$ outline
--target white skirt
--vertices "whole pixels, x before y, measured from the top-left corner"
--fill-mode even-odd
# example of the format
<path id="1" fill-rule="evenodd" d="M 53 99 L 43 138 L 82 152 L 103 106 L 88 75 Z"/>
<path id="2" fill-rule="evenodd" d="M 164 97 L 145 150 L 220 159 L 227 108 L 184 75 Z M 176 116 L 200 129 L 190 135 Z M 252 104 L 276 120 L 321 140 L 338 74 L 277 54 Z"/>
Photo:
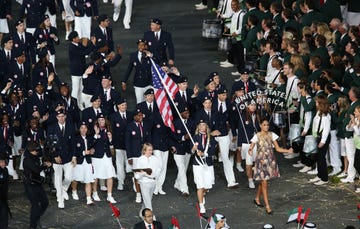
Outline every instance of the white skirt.
<path id="1" fill-rule="evenodd" d="M 94 182 L 93 165 L 86 162 L 85 158 L 82 164 L 78 164 L 74 167 L 73 172 L 73 180 L 83 183 L 85 183 L 85 184 Z"/>
<path id="2" fill-rule="evenodd" d="M 214 170 L 213 166 L 203 165 L 193 165 L 193 167 L 194 181 L 197 187 L 197 189 L 211 189 L 212 187 L 215 183 Z"/>
<path id="3" fill-rule="evenodd" d="M 116 177 L 115 169 L 112 162 L 112 158 L 111 157 L 107 157 L 105 153 L 103 157 L 104 158 L 92 158 L 92 162 L 94 169 L 94 178 L 97 179 L 107 179 L 111 178 Z"/>
<path id="4" fill-rule="evenodd" d="M 4 19 L 0 19 L 0 33 L 9 33 L 9 29 L 7 20 L 6 18 Z"/>

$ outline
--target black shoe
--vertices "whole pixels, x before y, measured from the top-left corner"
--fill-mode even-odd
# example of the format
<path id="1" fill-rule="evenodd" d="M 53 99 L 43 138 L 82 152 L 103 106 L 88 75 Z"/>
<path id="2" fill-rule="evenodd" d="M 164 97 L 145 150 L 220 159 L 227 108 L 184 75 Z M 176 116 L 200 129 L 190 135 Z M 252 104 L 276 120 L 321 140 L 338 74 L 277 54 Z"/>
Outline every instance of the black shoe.
<path id="1" fill-rule="evenodd" d="M 255 198 L 253 201 L 256 206 L 259 207 L 264 207 L 264 205 L 260 203 L 257 202 Z"/>

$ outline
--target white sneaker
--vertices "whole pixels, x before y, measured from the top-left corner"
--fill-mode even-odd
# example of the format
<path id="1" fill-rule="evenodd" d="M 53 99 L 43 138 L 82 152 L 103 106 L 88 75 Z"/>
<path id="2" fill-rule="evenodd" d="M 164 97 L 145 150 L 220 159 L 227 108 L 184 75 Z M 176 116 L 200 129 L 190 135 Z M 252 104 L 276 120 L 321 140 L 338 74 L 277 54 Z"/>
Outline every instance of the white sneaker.
<path id="1" fill-rule="evenodd" d="M 231 75 L 236 76 L 241 76 L 241 73 L 237 71 L 235 72 L 231 72 Z"/>
<path id="2" fill-rule="evenodd" d="M 309 171 L 308 170 L 307 174 L 312 175 L 317 175 L 318 173 L 317 168 L 314 169 Z"/>
<path id="3" fill-rule="evenodd" d="M 142 202 L 141 193 L 136 193 L 136 198 L 135 202 L 137 203 L 141 203 Z"/>
<path id="4" fill-rule="evenodd" d="M 208 8 L 207 5 L 203 5 L 201 2 L 201 5 L 196 7 L 196 10 L 203 10 Z"/>
<path id="5" fill-rule="evenodd" d="M 300 170 L 299 171 L 299 172 L 304 173 L 305 173 L 309 172 L 312 168 L 308 166 L 306 166 Z"/>
<path id="6" fill-rule="evenodd" d="M 249 181 L 249 188 L 251 189 L 255 189 L 255 185 L 253 181 Z"/>
<path id="7" fill-rule="evenodd" d="M 166 192 L 161 189 L 160 189 L 158 193 L 161 195 L 166 195 Z"/>
<path id="8" fill-rule="evenodd" d="M 89 205 L 93 205 L 94 203 L 91 198 L 92 197 L 87 197 L 87 201 L 86 204 Z"/>
<path id="9" fill-rule="evenodd" d="M 124 188 L 122 184 L 118 184 L 117 189 L 118 190 L 122 191 L 123 189 L 124 191 Z"/>
<path id="10" fill-rule="evenodd" d="M 244 172 L 244 170 L 241 165 L 237 165 L 236 167 L 239 172 Z"/>
<path id="11" fill-rule="evenodd" d="M 320 181 L 321 180 L 318 176 L 314 178 L 309 180 L 310 183 L 314 183 Z"/>
<path id="12" fill-rule="evenodd" d="M 114 12 L 113 17 L 113 21 L 116 22 L 118 20 L 120 13 L 121 12 Z"/>
<path id="13" fill-rule="evenodd" d="M 107 201 L 113 204 L 117 203 L 113 197 L 108 195 L 107 197 Z"/>
<path id="14" fill-rule="evenodd" d="M 158 189 L 157 191 L 156 189 L 153 193 L 154 195 L 158 195 L 159 193 Z"/>
<path id="15" fill-rule="evenodd" d="M 108 190 L 106 186 L 102 186 L 101 185 L 100 190 L 105 192 L 106 191 Z"/>
<path id="16" fill-rule="evenodd" d="M 343 183 L 352 183 L 355 181 L 347 178 L 343 178 L 339 180 Z"/>
<path id="17" fill-rule="evenodd" d="M 130 29 L 130 25 L 128 23 L 124 23 L 124 29 L 129 30 Z"/>
<path id="18" fill-rule="evenodd" d="M 78 191 L 74 191 L 73 190 L 72 195 L 73 200 L 79 200 L 79 198 L 77 192 Z"/>
<path id="19" fill-rule="evenodd" d="M 360 193 L 360 188 L 358 188 L 354 191 L 357 193 Z"/>
<path id="20" fill-rule="evenodd" d="M 64 203 L 65 202 L 61 201 L 59 202 L 58 203 L 58 208 L 60 209 L 64 209 Z"/>
<path id="21" fill-rule="evenodd" d="M 66 31 L 65 39 L 66 41 L 69 40 L 68 37 L 70 33 L 70 31 Z"/>
<path id="22" fill-rule="evenodd" d="M 292 165 L 293 167 L 298 168 L 304 167 L 305 165 L 300 162 L 297 163 Z"/>
<path id="23" fill-rule="evenodd" d="M 14 171 L 14 173 L 12 177 L 13 177 L 13 180 L 18 180 L 19 178 L 19 177 L 16 171 Z"/>
<path id="24" fill-rule="evenodd" d="M 69 197 L 67 191 L 63 190 L 63 197 L 65 200 L 69 200 Z"/>
<path id="25" fill-rule="evenodd" d="M 324 181 L 320 180 L 316 182 L 315 181 L 314 185 L 320 186 L 324 185 L 328 183 L 328 181 Z"/>
<path id="26" fill-rule="evenodd" d="M 228 60 L 223 61 L 219 62 L 220 65 L 222 65 L 230 63 Z"/>
<path id="27" fill-rule="evenodd" d="M 228 62 L 228 63 L 222 64 L 219 66 L 225 68 L 234 67 L 234 64 L 232 64 Z"/>
<path id="28" fill-rule="evenodd" d="M 195 7 L 199 7 L 203 5 L 201 1 L 200 3 L 194 5 Z"/>
<path id="29" fill-rule="evenodd" d="M 293 154 L 286 155 L 284 158 L 288 159 L 292 159 L 299 156 L 299 153 L 291 153 Z"/>
<path id="30" fill-rule="evenodd" d="M 101 201 L 99 197 L 97 192 L 94 192 L 92 195 L 92 196 L 95 202 L 96 201 Z"/>
<path id="31" fill-rule="evenodd" d="M 338 178 L 342 178 L 347 177 L 347 173 L 343 172 L 338 175 L 337 176 Z"/>
<path id="32" fill-rule="evenodd" d="M 341 172 L 341 168 L 339 167 L 334 167 L 333 170 L 329 175 L 329 176 L 333 176 Z"/>
<path id="33" fill-rule="evenodd" d="M 206 212 L 206 210 L 204 204 L 199 204 L 200 209 L 200 213 L 203 214 L 207 213 Z"/>
<path id="34" fill-rule="evenodd" d="M 108 3 L 108 0 L 103 0 L 103 3 Z"/>

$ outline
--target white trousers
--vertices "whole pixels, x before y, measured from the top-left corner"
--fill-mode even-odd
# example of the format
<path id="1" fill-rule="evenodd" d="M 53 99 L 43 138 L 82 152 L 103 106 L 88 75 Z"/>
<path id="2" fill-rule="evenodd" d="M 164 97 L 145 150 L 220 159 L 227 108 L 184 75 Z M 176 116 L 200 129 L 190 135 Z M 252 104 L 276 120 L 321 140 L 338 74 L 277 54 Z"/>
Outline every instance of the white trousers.
<path id="1" fill-rule="evenodd" d="M 360 13 L 356 12 L 349 12 L 351 11 L 348 11 L 352 9 L 348 9 L 347 15 L 346 22 L 348 22 L 350 26 L 358 26 L 360 23 Z"/>
<path id="2" fill-rule="evenodd" d="M 12 156 L 10 156 L 8 164 L 6 167 L 8 170 L 8 174 L 11 176 L 17 176 L 17 173 L 15 169 L 14 165 L 13 161 L 14 163 Z"/>
<path id="3" fill-rule="evenodd" d="M 127 158 L 126 151 L 124 150 L 119 149 L 115 149 L 116 155 L 116 167 L 118 183 L 119 184 L 123 185 L 124 183 L 125 178 L 126 174 L 125 169 L 127 166 Z"/>
<path id="4" fill-rule="evenodd" d="M 340 142 L 336 135 L 337 134 L 337 130 L 331 130 L 330 132 L 331 138 L 329 146 L 329 150 L 330 164 L 332 167 L 341 167 L 342 163 L 341 161 L 340 148 Z"/>
<path id="5" fill-rule="evenodd" d="M 129 24 L 131 22 L 131 18 L 132 10 L 133 0 L 125 0 L 125 14 L 123 19 L 123 23 L 125 24 Z M 113 0 L 114 6 L 114 13 L 120 13 L 121 5 L 123 1 L 124 0 Z"/>
<path id="6" fill-rule="evenodd" d="M 91 23 L 91 17 L 85 16 L 79 17 L 75 16 L 74 28 L 78 33 L 80 38 L 86 38 L 90 39 Z"/>
<path id="7" fill-rule="evenodd" d="M 22 140 L 22 135 L 18 136 L 15 136 L 14 134 L 14 140 L 13 151 L 13 155 L 18 156 L 20 155 L 19 150 L 20 148 L 21 150 Z"/>
<path id="8" fill-rule="evenodd" d="M 155 190 L 157 191 L 162 190 L 162 187 L 164 183 L 166 176 L 167 167 L 168 157 L 169 151 L 165 151 L 155 150 L 154 149 L 153 154 L 161 160 L 161 164 L 162 166 L 161 171 L 157 179 L 156 180 L 156 186 Z"/>
<path id="9" fill-rule="evenodd" d="M 62 0 L 64 8 L 64 9 L 66 16 L 62 18 L 64 19 L 62 20 L 65 20 L 67 22 L 74 21 L 74 13 L 70 5 L 70 0 Z"/>
<path id="10" fill-rule="evenodd" d="M 57 201 L 59 202 L 63 202 L 64 200 L 63 194 L 64 190 L 66 192 L 71 184 L 72 178 L 73 165 L 72 165 L 71 162 L 64 164 L 53 164 L 54 174 L 54 184 L 56 191 Z M 63 178 L 64 175 L 64 180 Z"/>
<path id="11" fill-rule="evenodd" d="M 222 160 L 224 173 L 228 184 L 228 186 L 231 186 L 235 184 L 233 183 L 236 183 L 234 172 L 233 170 L 234 160 L 233 155 L 230 159 L 229 156 L 230 139 L 229 135 L 225 135 L 227 136 L 215 137 L 215 140 L 218 142 L 220 151 L 220 156 Z"/>
<path id="12" fill-rule="evenodd" d="M 135 87 L 134 85 L 135 94 L 136 98 L 136 102 L 137 104 L 142 102 L 146 100 L 145 99 L 144 94 L 147 89 L 151 88 L 151 85 L 144 87 Z"/>
<path id="13" fill-rule="evenodd" d="M 356 150 L 353 138 L 345 138 L 346 155 L 349 162 L 348 169 L 347 173 L 348 173 L 347 179 L 350 180 L 354 180 L 356 174 L 356 170 L 354 166 L 355 152 Z"/>
<path id="14" fill-rule="evenodd" d="M 82 82 L 82 78 L 81 76 L 77 76 L 71 75 L 72 84 L 72 88 L 71 95 L 72 97 L 77 99 L 78 106 L 79 108 L 83 107 L 82 104 L 82 98 L 81 98 L 83 87 Z"/>
<path id="15" fill-rule="evenodd" d="M 152 210 L 152 201 L 153 193 L 155 189 L 156 183 L 155 181 L 150 181 L 152 182 L 140 182 L 141 193 L 143 202 L 142 207 L 140 211 L 141 212 L 144 208 L 148 208 Z"/>
<path id="16" fill-rule="evenodd" d="M 189 163 L 191 156 L 192 155 L 187 153 L 184 155 L 174 154 L 174 159 L 177 166 L 178 171 L 176 180 L 175 181 L 174 188 L 178 189 L 181 192 L 185 192 L 189 193 L 189 190 L 187 182 L 187 177 L 186 175 Z"/>

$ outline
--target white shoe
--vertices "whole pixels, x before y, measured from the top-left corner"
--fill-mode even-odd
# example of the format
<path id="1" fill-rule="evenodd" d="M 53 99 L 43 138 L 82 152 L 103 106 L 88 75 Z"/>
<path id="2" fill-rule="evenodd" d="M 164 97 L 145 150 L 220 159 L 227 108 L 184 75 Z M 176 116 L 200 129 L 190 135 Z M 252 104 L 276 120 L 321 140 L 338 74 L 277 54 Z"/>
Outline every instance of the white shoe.
<path id="1" fill-rule="evenodd" d="M 329 176 L 333 176 L 341 172 L 341 168 L 339 167 L 334 167 L 333 170 L 329 175 Z"/>
<path id="2" fill-rule="evenodd" d="M 17 174 L 15 170 L 14 173 L 12 177 L 13 177 L 13 180 L 18 180 L 19 178 L 18 174 Z"/>
<path id="3" fill-rule="evenodd" d="M 222 64 L 219 66 L 225 68 L 234 67 L 234 64 L 232 64 L 228 62 L 228 63 Z"/>
<path id="4" fill-rule="evenodd" d="M 358 188 L 354 191 L 357 193 L 360 193 L 360 188 Z"/>
<path id="5" fill-rule="evenodd" d="M 328 181 L 324 181 L 320 180 L 316 182 L 315 181 L 314 185 L 320 186 L 324 185 L 328 183 Z"/>
<path id="6" fill-rule="evenodd" d="M 124 188 L 122 184 L 118 184 L 117 189 L 118 190 L 122 191 L 123 189 L 124 191 Z"/>
<path id="7" fill-rule="evenodd" d="M 63 197 L 65 200 L 69 200 L 69 198 L 68 194 L 64 189 L 63 192 Z"/>
<path id="8" fill-rule="evenodd" d="M 68 37 L 70 33 L 70 31 L 67 31 L 65 37 L 66 42 L 68 39 L 69 41 Z"/>
<path id="9" fill-rule="evenodd" d="M 293 164 L 292 166 L 296 168 L 300 168 L 306 166 L 300 162 L 300 163 Z"/>
<path id="10" fill-rule="evenodd" d="M 228 60 L 223 61 L 219 62 L 220 65 L 222 65 L 230 63 Z"/>
<path id="11" fill-rule="evenodd" d="M 305 173 L 309 172 L 312 168 L 308 166 L 303 167 L 300 171 L 299 169 L 299 172 L 304 173 Z"/>
<path id="12" fill-rule="evenodd" d="M 236 167 L 239 172 L 244 172 L 244 170 L 241 165 L 237 165 Z"/>
<path id="13" fill-rule="evenodd" d="M 196 10 L 203 10 L 208 8 L 207 5 L 203 5 L 201 2 L 201 5 L 196 7 Z"/>
<path id="14" fill-rule="evenodd" d="M 310 183 L 314 183 L 320 181 L 321 180 L 318 176 L 314 178 L 309 180 Z"/>
<path id="15" fill-rule="evenodd" d="M 79 200 L 79 199 L 78 195 L 76 191 L 74 191 L 73 190 L 72 195 L 73 200 Z"/>
<path id="16" fill-rule="evenodd" d="M 118 20 L 120 13 L 121 12 L 114 12 L 113 17 L 113 21 L 116 22 Z"/>
<path id="17" fill-rule="evenodd" d="M 130 29 L 130 25 L 128 23 L 124 23 L 124 29 L 129 30 Z"/>
<path id="18" fill-rule="evenodd" d="M 204 6 L 203 5 L 201 1 L 200 3 L 193 5 L 196 7 Z"/>
<path id="19" fill-rule="evenodd" d="M 101 185 L 100 190 L 105 192 L 106 191 L 108 190 L 106 186 L 102 186 Z"/>
<path id="20" fill-rule="evenodd" d="M 231 75 L 236 76 L 241 76 L 240 72 L 236 71 L 237 72 L 231 72 Z"/>
<path id="21" fill-rule="evenodd" d="M 203 214 L 207 213 L 206 212 L 206 210 L 204 204 L 199 204 L 200 209 L 200 213 Z"/>
<path id="22" fill-rule="evenodd" d="M 64 203 L 65 202 L 61 201 L 59 202 L 58 203 L 58 208 L 60 209 L 64 209 Z"/>
<path id="23" fill-rule="evenodd" d="M 107 201 L 113 204 L 117 203 L 113 197 L 111 196 L 107 196 Z"/>
<path id="24" fill-rule="evenodd" d="M 86 204 L 89 205 L 93 205 L 94 203 L 91 199 L 91 198 L 87 200 Z"/>
<path id="25" fill-rule="evenodd" d="M 317 175 L 318 173 L 317 168 L 314 169 L 309 171 L 308 170 L 307 174 L 312 175 Z"/>
<path id="26" fill-rule="evenodd" d="M 96 201 L 101 201 L 99 197 L 97 192 L 94 192 L 92 195 L 92 196 L 95 202 Z"/>
<path id="27" fill-rule="evenodd" d="M 355 180 L 351 180 L 347 178 L 343 178 L 339 180 L 343 183 L 353 183 L 354 181 Z"/>
<path id="28" fill-rule="evenodd" d="M 292 159 L 299 156 L 299 153 L 292 153 L 290 154 L 285 156 L 284 158 L 288 159 Z"/>
<path id="29" fill-rule="evenodd" d="M 160 192 L 156 190 L 152 193 L 155 195 L 158 195 L 159 193 Z"/>
<path id="30" fill-rule="evenodd" d="M 142 202 L 141 193 L 136 193 L 136 198 L 135 202 L 137 203 L 141 203 Z"/>
<path id="31" fill-rule="evenodd" d="M 160 189 L 158 193 L 161 195 L 166 195 L 166 192 L 161 189 Z"/>
<path id="32" fill-rule="evenodd" d="M 251 189 L 255 189 L 255 185 L 253 181 L 249 181 L 249 188 Z"/>
<path id="33" fill-rule="evenodd" d="M 337 176 L 338 178 L 342 178 L 347 177 L 347 173 L 343 172 L 338 175 Z"/>
<path id="34" fill-rule="evenodd" d="M 103 3 L 108 3 L 108 0 L 103 0 Z"/>

